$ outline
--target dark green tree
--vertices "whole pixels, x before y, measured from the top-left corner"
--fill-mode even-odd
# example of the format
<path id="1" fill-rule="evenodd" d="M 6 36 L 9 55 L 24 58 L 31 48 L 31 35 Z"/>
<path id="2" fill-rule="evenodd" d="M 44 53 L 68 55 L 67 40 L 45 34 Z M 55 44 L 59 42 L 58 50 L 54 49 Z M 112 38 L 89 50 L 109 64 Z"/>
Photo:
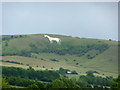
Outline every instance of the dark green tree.
<path id="1" fill-rule="evenodd" d="M 38 89 L 39 87 L 35 84 L 31 84 L 33 85 L 29 85 L 28 88 L 34 89 Z"/>
<path id="2" fill-rule="evenodd" d="M 8 82 L 7 83 L 6 78 L 2 78 L 2 88 L 10 88 L 10 86 Z"/>
<path id="3" fill-rule="evenodd" d="M 112 85 L 111 84 L 111 88 L 114 88 L 120 90 L 120 76 L 119 74 L 118 78 L 114 79 L 114 81 Z"/>
<path id="4" fill-rule="evenodd" d="M 60 78 L 55 80 L 55 81 L 52 82 L 52 88 L 81 88 L 76 84 L 77 83 L 72 80 L 67 78 L 61 77 Z"/>
<path id="5" fill-rule="evenodd" d="M 88 71 L 86 72 L 87 76 L 91 76 L 94 77 L 93 73 L 95 72 L 93 71 Z"/>

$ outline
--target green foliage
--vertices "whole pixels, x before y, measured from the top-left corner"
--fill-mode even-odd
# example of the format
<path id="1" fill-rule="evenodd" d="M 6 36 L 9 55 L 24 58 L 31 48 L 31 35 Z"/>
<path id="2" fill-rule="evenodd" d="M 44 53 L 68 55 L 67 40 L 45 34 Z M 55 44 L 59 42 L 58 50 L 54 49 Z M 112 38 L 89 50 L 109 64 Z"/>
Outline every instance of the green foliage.
<path id="1" fill-rule="evenodd" d="M 61 77 L 60 78 L 55 80 L 55 81 L 52 82 L 52 88 L 81 88 L 74 82 L 73 81 L 73 80 L 67 78 Z"/>
<path id="2" fill-rule="evenodd" d="M 88 85 L 87 81 L 81 80 L 77 80 L 76 83 L 77 84 L 82 88 L 86 88 Z"/>
<path id="3" fill-rule="evenodd" d="M 37 79 L 41 81 L 51 82 L 52 81 L 60 77 L 60 76 L 56 71 L 52 71 L 48 70 L 44 71 L 36 70 L 36 71 L 31 67 L 29 67 L 26 71 L 26 69 L 11 67 L 2 67 L 2 74 L 7 77 L 11 77 L 11 76 L 15 77 L 26 78 L 33 80 Z"/>
<path id="4" fill-rule="evenodd" d="M 112 83 L 111 88 L 116 89 L 120 89 L 120 76 L 119 74 L 118 78 L 114 79 L 114 82 Z"/>
<path id="5" fill-rule="evenodd" d="M 87 72 L 87 76 L 91 76 L 94 77 L 93 73 L 95 72 L 93 71 L 87 71 L 86 74 Z"/>
<path id="6" fill-rule="evenodd" d="M 29 85 L 28 88 L 34 89 L 38 89 L 39 87 L 35 84 L 31 84 L 33 85 Z"/>
<path id="7" fill-rule="evenodd" d="M 85 76 L 83 75 L 79 77 L 79 81 L 85 81 L 89 84 L 96 85 L 106 86 L 110 86 L 113 82 L 113 77 L 105 77 L 107 78 L 100 77 L 96 76 L 98 77 L 93 76 L 95 77 L 91 76 L 87 76 L 89 75 Z"/>
<path id="8" fill-rule="evenodd" d="M 76 63 L 77 66 L 79 63 Z"/>
<path id="9" fill-rule="evenodd" d="M 47 82 L 35 81 L 35 83 L 30 85 L 28 85 L 29 90 L 31 87 L 31 89 L 35 89 L 36 88 L 40 90 L 44 88 L 52 88 L 52 83 Z"/>
<path id="10" fill-rule="evenodd" d="M 8 82 L 7 83 L 6 78 L 2 78 L 2 88 L 10 88 L 10 86 Z"/>
<path id="11" fill-rule="evenodd" d="M 100 87 L 105 86 L 110 86 L 110 84 L 112 88 L 117 88 L 119 85 L 119 78 L 114 80 L 116 81 L 113 84 L 113 77 L 105 77 L 107 78 L 99 77 L 97 75 L 97 77 L 89 75 L 83 76 L 85 75 L 80 76 L 79 79 L 73 79 L 75 78 L 70 79 L 66 77 L 60 77 L 59 74 L 54 71 L 44 70 L 46 71 L 38 71 L 40 70 L 35 71 L 32 67 L 30 67 L 26 70 L 21 68 L 5 67 L 3 67 L 3 77 L 7 78 L 5 79 L 7 80 L 2 79 L 6 82 L 9 82 L 3 85 L 5 86 L 8 85 L 8 87 L 10 83 L 10 85 L 19 86 L 33 88 L 40 88 L 38 89 L 47 88 L 81 88 L 79 87 L 84 88 L 91 86 L 89 85 L 94 85 L 97 89 L 100 85 Z M 60 69 L 61 72 L 65 71 L 65 69 L 61 68 Z M 90 72 L 94 72 L 96 71 L 92 71 Z M 75 72 L 74 70 L 73 72 Z M 115 83 L 116 82 L 118 83 Z"/>
<path id="12" fill-rule="evenodd" d="M 42 67 L 45 68 L 45 66 Z"/>
<path id="13" fill-rule="evenodd" d="M 35 84 L 40 88 L 46 88 L 45 85 L 46 84 L 40 81 L 37 81 Z"/>
<path id="14" fill-rule="evenodd" d="M 34 84 L 34 81 L 26 78 L 23 78 L 15 76 L 9 76 L 11 77 L 7 77 L 7 81 L 8 81 L 10 85 L 20 86 L 27 87 L 29 85 Z"/>
<path id="15" fill-rule="evenodd" d="M 59 60 L 55 59 L 51 59 L 51 61 L 59 62 Z"/>

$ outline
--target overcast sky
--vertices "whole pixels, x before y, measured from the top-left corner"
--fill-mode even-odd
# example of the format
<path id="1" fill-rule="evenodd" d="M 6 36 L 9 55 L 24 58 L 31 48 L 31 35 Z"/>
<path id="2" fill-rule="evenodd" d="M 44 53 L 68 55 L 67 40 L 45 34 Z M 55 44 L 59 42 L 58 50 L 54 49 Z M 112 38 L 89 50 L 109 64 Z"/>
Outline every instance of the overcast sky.
<path id="1" fill-rule="evenodd" d="M 40 2 L 32 3 L 34 2 L 29 3 L 31 2 L 15 3 L 16 2 L 11 3 L 5 2 L 7 3 L 3 3 L 2 11 L 3 21 L 2 19 L 3 29 L 2 33 L 3 35 L 18 34 L 45 34 L 43 33 L 52 34 L 58 34 L 74 36 L 82 37 L 87 38 L 107 39 L 110 39 L 117 40 L 118 36 L 118 3 L 112 2 L 100 2 L 102 3 L 88 2 L 84 3 L 82 2 L 76 3 L 70 2 L 72 3 L 66 2 L 68 3 L 58 3 L 50 2 L 52 3 L 46 2 L 44 3 Z"/>

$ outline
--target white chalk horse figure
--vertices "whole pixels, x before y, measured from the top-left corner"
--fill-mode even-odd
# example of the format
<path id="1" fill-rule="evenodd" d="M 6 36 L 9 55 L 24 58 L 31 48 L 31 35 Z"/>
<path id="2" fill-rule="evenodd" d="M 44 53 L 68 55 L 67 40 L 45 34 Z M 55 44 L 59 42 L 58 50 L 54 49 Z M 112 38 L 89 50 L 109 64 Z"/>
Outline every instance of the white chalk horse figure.
<path id="1" fill-rule="evenodd" d="M 44 35 L 44 37 L 47 37 L 49 39 L 50 43 L 54 43 L 52 42 L 55 41 L 59 44 L 61 44 L 61 40 L 58 38 L 51 37 L 47 35 Z"/>

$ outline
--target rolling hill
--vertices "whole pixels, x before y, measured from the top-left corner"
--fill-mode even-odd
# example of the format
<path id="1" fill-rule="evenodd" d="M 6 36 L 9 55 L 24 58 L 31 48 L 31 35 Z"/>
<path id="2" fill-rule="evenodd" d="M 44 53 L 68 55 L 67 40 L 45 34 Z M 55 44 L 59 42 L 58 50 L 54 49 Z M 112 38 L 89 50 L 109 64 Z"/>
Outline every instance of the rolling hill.
<path id="1" fill-rule="evenodd" d="M 55 42 L 52 43 L 52 44 L 48 41 L 49 40 L 42 35 L 44 34 L 35 34 L 33 35 L 3 35 L 2 40 L 2 60 L 3 66 L 13 66 L 18 67 L 27 68 L 30 66 L 31 66 L 36 69 L 40 69 L 44 70 L 49 69 L 53 70 L 57 70 L 61 67 L 66 68 L 64 69 L 75 70 L 79 75 L 81 74 L 85 74 L 86 71 L 91 70 L 99 72 L 100 75 L 105 76 L 112 76 L 117 77 L 118 73 L 118 52 L 117 54 L 118 47 L 118 43 L 115 41 L 110 40 L 94 39 L 83 38 L 67 36 L 51 34 L 46 34 L 52 37 L 57 37 L 61 39 L 61 43 L 60 45 Z"/>

